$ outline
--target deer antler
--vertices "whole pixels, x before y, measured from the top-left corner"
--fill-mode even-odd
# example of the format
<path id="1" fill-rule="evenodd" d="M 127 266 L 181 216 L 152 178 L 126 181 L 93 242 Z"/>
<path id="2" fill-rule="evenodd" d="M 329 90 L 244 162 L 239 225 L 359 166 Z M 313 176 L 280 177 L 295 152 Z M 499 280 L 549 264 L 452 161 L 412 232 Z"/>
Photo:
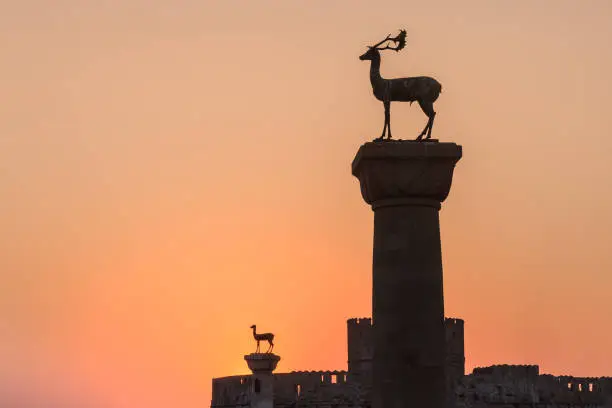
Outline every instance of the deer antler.
<path id="1" fill-rule="evenodd" d="M 387 41 L 391 40 L 391 34 L 388 34 L 387 37 L 378 43 L 372 46 L 369 46 L 369 48 L 376 48 L 380 45 Z"/>
<path id="2" fill-rule="evenodd" d="M 388 49 L 398 51 L 404 48 L 406 44 L 406 31 L 402 29 L 399 34 L 395 37 L 391 38 L 389 34 L 385 39 L 370 48 L 374 48 L 378 50 L 386 50 Z M 392 41 L 398 45 L 392 47 L 388 45 L 383 48 L 378 47 L 387 41 Z"/>

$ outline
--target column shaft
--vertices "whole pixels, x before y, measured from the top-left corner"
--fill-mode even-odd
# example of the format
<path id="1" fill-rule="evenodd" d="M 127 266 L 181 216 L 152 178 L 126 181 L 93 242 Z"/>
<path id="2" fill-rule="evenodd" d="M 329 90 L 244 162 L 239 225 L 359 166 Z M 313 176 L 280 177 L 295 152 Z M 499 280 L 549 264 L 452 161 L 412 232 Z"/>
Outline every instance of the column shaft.
<path id="1" fill-rule="evenodd" d="M 404 205 L 379 207 L 375 209 L 374 227 L 373 276 L 373 313 L 374 335 L 373 382 L 373 408 L 440 407 L 445 406 L 445 340 L 442 267 L 438 209 L 430 206 L 412 206 Z"/>

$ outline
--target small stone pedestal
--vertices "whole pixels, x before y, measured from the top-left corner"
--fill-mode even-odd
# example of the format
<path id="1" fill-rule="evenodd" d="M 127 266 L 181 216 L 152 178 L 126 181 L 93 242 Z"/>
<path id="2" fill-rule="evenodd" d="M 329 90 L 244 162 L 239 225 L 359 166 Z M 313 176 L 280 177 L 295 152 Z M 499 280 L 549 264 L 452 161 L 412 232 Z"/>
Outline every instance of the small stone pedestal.
<path id="1" fill-rule="evenodd" d="M 280 360 L 280 356 L 270 353 L 252 353 L 243 357 L 252 373 L 252 383 L 250 391 L 251 397 L 250 399 L 252 408 L 273 408 L 274 404 L 274 383 L 273 372 Z"/>
<path id="2" fill-rule="evenodd" d="M 374 212 L 373 285 L 373 311 L 372 407 L 377 408 L 444 408 L 446 403 L 444 301 L 439 216 L 438 212 L 450 191 L 454 167 L 462 155 L 462 147 L 452 143 L 402 141 L 367 142 L 359 150 L 352 164 L 352 174 L 359 179 L 364 200 L 371 205 Z"/>

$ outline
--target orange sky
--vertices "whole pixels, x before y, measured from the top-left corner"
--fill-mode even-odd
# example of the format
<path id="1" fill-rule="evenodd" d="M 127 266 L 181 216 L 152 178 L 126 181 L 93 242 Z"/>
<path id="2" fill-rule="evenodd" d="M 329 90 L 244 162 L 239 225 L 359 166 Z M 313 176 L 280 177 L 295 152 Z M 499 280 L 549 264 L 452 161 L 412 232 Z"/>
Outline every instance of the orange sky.
<path id="1" fill-rule="evenodd" d="M 433 136 L 464 145 L 450 197 L 441 209 L 446 315 L 466 319 L 467 368 L 496 363 L 537 363 L 544 372 L 590 376 L 612 375 L 611 273 L 612 201 L 612 118 L 609 98 L 612 91 L 612 2 L 602 1 L 386 1 L 384 6 L 367 1 L 314 1 L 24 0 L 3 3 L 0 18 L 1 73 L 0 83 L 0 307 L 0 398 L 77 402 L 80 407 L 121 408 L 208 407 L 212 377 L 247 372 L 242 356 L 254 349 L 249 325 L 276 332 L 280 371 L 346 368 L 345 319 L 370 315 L 372 212 L 361 199 L 357 180 L 350 173 L 350 164 L 360 144 L 379 135 L 383 124 L 383 106 L 371 96 L 367 63 L 357 60 L 366 46 L 404 26 L 409 34 L 405 51 L 383 55 L 383 76 L 432 75 L 442 83 L 444 91 L 438 101 Z M 427 120 L 417 105 L 392 104 L 393 135 L 398 138 L 415 138 Z"/>

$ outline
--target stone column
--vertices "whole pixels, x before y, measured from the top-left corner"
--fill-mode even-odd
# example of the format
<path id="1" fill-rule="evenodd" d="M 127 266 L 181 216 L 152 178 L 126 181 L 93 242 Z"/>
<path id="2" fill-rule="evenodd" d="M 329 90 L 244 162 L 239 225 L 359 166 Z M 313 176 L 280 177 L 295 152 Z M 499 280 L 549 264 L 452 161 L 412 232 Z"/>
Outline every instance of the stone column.
<path id="1" fill-rule="evenodd" d="M 461 146 L 451 143 L 404 141 L 367 142 L 359 150 L 352 164 L 352 174 L 359 179 L 364 200 L 371 205 L 374 213 L 373 278 L 373 369 L 372 408 L 445 408 L 446 401 L 444 302 L 439 216 L 439 209 L 449 193 L 455 165 L 462 156 Z"/>
<path id="2" fill-rule="evenodd" d="M 274 378 L 272 374 L 280 360 L 280 356 L 270 353 L 253 353 L 243 356 L 249 368 L 252 372 L 251 385 L 249 393 L 250 395 L 250 408 L 274 408 Z"/>

